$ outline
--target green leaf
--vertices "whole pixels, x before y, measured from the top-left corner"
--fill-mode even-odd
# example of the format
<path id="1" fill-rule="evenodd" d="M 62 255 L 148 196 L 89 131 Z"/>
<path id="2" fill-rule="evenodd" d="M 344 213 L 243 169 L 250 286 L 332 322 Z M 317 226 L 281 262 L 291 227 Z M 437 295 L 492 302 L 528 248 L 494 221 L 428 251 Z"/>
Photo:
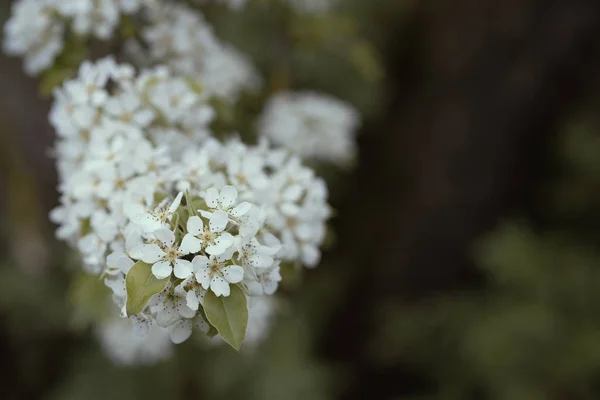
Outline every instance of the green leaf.
<path id="1" fill-rule="evenodd" d="M 237 285 L 231 285 L 231 292 L 229 296 L 225 297 L 217 297 L 212 291 L 208 291 L 205 296 L 203 302 L 204 311 L 210 324 L 214 326 L 225 341 L 235 349 L 239 350 L 245 335 L 248 318 L 247 301 L 245 295 Z"/>
<path id="2" fill-rule="evenodd" d="M 152 274 L 151 265 L 147 264 L 142 261 L 138 261 L 134 266 L 132 266 L 126 277 L 126 290 L 127 294 L 126 307 L 127 315 L 136 315 L 143 311 L 152 296 L 163 291 L 168 284 L 169 278 L 159 280 Z"/>

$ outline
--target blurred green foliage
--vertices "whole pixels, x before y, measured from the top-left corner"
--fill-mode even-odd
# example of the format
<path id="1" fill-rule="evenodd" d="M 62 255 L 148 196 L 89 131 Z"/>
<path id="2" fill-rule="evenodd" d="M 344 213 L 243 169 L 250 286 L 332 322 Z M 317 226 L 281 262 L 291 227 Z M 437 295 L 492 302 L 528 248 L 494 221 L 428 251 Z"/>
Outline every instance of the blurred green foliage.
<path id="1" fill-rule="evenodd" d="M 411 307 L 396 305 L 382 312 L 381 318 L 392 320 L 383 326 L 371 345 L 373 357 L 384 364 L 405 363 L 414 364 L 433 389 L 424 397 L 414 398 L 527 400 L 566 399 L 596 399 L 600 397 L 600 315 L 597 310 L 600 303 L 600 244 L 597 227 L 599 222 L 597 189 L 600 183 L 600 137 L 591 123 L 585 123 L 585 119 L 575 118 L 556 147 L 555 171 L 540 188 L 538 194 L 540 217 L 531 220 L 521 219 L 505 222 L 475 246 L 475 259 L 481 265 L 486 284 L 483 288 L 449 294 Z"/>

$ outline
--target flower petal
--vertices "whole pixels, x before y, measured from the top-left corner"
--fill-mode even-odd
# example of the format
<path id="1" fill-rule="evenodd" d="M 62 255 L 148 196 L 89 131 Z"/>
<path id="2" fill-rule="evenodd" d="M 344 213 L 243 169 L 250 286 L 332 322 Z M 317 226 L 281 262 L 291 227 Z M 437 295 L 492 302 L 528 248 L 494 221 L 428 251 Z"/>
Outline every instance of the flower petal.
<path id="1" fill-rule="evenodd" d="M 165 254 L 158 245 L 154 244 L 148 244 L 143 246 L 141 259 L 146 263 L 154 263 L 164 258 Z"/>
<path id="2" fill-rule="evenodd" d="M 215 239 L 215 244 L 207 246 L 205 250 L 208 254 L 213 255 L 220 255 L 224 253 L 228 250 L 230 246 L 232 246 L 235 240 L 234 236 L 226 232 L 224 232 Z"/>
<path id="3" fill-rule="evenodd" d="M 209 260 L 206 256 L 198 255 L 197 257 L 196 255 L 192 261 L 193 270 L 196 271 L 202 269 L 207 269 L 209 265 L 210 261 Z"/>
<path id="4" fill-rule="evenodd" d="M 229 283 L 224 279 L 220 277 L 215 277 L 211 280 L 210 285 L 210 289 L 214 292 L 216 296 L 225 296 L 225 297 L 230 295 L 230 292 Z"/>
<path id="5" fill-rule="evenodd" d="M 177 303 L 177 309 L 179 313 L 179 315 L 185 318 L 193 318 L 196 314 L 196 310 L 194 310 L 187 306 L 187 300 L 182 297 L 178 297 L 176 301 Z"/>
<path id="6" fill-rule="evenodd" d="M 154 232 L 155 237 L 167 247 L 171 247 L 175 241 L 175 236 L 173 232 L 169 229 L 165 228 L 163 228 Z"/>
<path id="7" fill-rule="evenodd" d="M 175 324 L 172 329 L 170 333 L 170 337 L 171 341 L 175 344 L 179 344 L 187 340 L 191 336 L 192 330 L 192 320 L 182 320 Z"/>
<path id="8" fill-rule="evenodd" d="M 132 218 L 132 222 L 143 230 L 143 232 L 148 233 L 153 232 L 163 227 L 163 225 L 158 218 L 148 213 L 138 214 Z"/>
<path id="9" fill-rule="evenodd" d="M 218 200 L 219 194 L 218 190 L 215 188 L 209 188 L 206 192 L 206 194 L 204 198 L 207 206 L 210 208 L 217 208 L 218 204 Z"/>
<path id="10" fill-rule="evenodd" d="M 175 276 L 180 279 L 185 279 L 192 275 L 192 263 L 189 261 L 181 259 L 177 259 L 175 262 L 174 273 Z"/>
<path id="11" fill-rule="evenodd" d="M 228 214 L 221 210 L 217 210 L 219 211 L 214 212 L 210 219 L 209 224 L 210 231 L 215 233 L 223 231 L 226 227 L 229 221 Z"/>
<path id="12" fill-rule="evenodd" d="M 237 283 L 242 281 L 244 276 L 244 271 L 242 267 L 235 265 L 224 267 L 221 271 L 225 280 L 231 283 Z"/>
<path id="13" fill-rule="evenodd" d="M 159 261 L 155 263 L 154 263 L 152 267 L 152 272 L 156 278 L 161 279 L 162 279 L 166 278 L 170 276 L 172 272 L 172 268 L 171 264 L 167 261 Z"/>
<path id="14" fill-rule="evenodd" d="M 186 225 L 188 233 L 191 234 L 195 236 L 201 233 L 203 229 L 203 222 L 199 216 L 191 216 L 188 220 Z"/>
<path id="15" fill-rule="evenodd" d="M 188 290 L 186 297 L 187 305 L 190 309 L 195 310 L 197 311 L 199 307 L 199 303 L 198 298 L 194 290 L 190 290 L 189 292 Z"/>
<path id="16" fill-rule="evenodd" d="M 242 202 L 233 209 L 230 213 L 233 217 L 238 218 L 244 215 L 249 211 L 252 206 L 250 203 L 246 202 Z"/>
<path id="17" fill-rule="evenodd" d="M 181 202 L 183 195 L 183 191 L 180 191 L 169 208 L 168 212 L 171 214 L 175 212 L 179 206 Z"/>
<path id="18" fill-rule="evenodd" d="M 312 245 L 303 245 L 301 251 L 301 258 L 303 263 L 308 267 L 315 267 L 319 263 L 320 259 L 320 251 L 316 246 Z"/>
<path id="19" fill-rule="evenodd" d="M 191 254 L 199 252 L 201 248 L 202 241 L 191 234 L 186 234 L 183 238 L 180 246 L 179 251 L 184 254 Z"/>
<path id="20" fill-rule="evenodd" d="M 168 307 L 159 312 L 156 317 L 156 321 L 159 326 L 164 327 L 169 327 L 179 319 L 179 316 L 172 307 Z"/>
<path id="21" fill-rule="evenodd" d="M 236 189 L 232 185 L 228 185 L 223 187 L 220 193 L 219 200 L 223 209 L 228 209 L 232 207 L 237 199 L 238 193 Z"/>
<path id="22" fill-rule="evenodd" d="M 115 252 L 110 254 L 107 258 L 106 263 L 107 266 L 115 268 L 121 271 L 126 274 L 129 270 L 134 264 L 134 261 L 129 258 L 125 253 L 121 252 Z"/>

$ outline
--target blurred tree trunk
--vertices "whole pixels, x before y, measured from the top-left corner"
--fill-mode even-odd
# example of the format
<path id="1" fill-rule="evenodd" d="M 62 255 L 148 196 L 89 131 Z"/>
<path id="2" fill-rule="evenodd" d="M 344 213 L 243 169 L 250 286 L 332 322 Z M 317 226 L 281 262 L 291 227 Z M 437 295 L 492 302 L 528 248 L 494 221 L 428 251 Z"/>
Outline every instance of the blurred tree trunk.
<path id="1" fill-rule="evenodd" d="M 542 164 L 549 142 L 561 118 L 583 99 L 600 66 L 600 2 L 593 0 L 563 1 L 508 0 L 502 1 L 460 0 L 450 2 L 438 0 L 421 3 L 408 27 L 392 34 L 384 54 L 388 55 L 391 101 L 384 117 L 366 128 L 361 140 L 360 166 L 355 177 L 355 186 L 341 210 L 337 229 L 340 233 L 338 255 L 347 260 L 340 268 L 348 270 L 350 264 L 356 272 L 345 296 L 345 300 L 328 327 L 322 351 L 335 361 L 347 365 L 350 383 L 342 398 L 394 398 L 410 391 L 419 381 L 401 366 L 386 368 L 378 366 L 369 358 L 368 347 L 372 328 L 382 323 L 379 311 L 388 303 L 412 302 L 467 286 L 474 287 L 480 281 L 469 256 L 471 242 L 514 208 L 527 206 L 528 190 L 540 175 L 532 166 Z"/>

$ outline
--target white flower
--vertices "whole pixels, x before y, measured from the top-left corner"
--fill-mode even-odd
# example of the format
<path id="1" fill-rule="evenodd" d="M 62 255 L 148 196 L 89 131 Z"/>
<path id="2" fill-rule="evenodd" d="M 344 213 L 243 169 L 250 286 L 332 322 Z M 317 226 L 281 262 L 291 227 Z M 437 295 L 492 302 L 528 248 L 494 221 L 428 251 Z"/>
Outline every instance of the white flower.
<path id="1" fill-rule="evenodd" d="M 220 210 L 213 213 L 210 217 L 209 226 L 205 227 L 202 220 L 199 216 L 193 216 L 188 219 L 187 224 L 187 229 L 188 233 L 183 238 L 180 249 L 184 254 L 197 253 L 204 247 L 206 253 L 213 255 L 222 255 L 234 242 L 234 237 L 229 233 L 224 231 L 228 223 L 228 216 L 226 212 Z"/>
<path id="2" fill-rule="evenodd" d="M 166 199 L 161 202 L 156 208 L 145 213 L 140 213 L 133 218 L 133 222 L 141 228 L 145 232 L 150 233 L 166 227 L 168 222 L 170 222 L 174 214 L 181 203 L 183 192 L 179 192 L 179 193 L 167 209 L 168 200 Z"/>
<path id="3" fill-rule="evenodd" d="M 183 318 L 193 318 L 197 312 L 187 307 L 185 293 L 177 288 L 174 288 L 170 283 L 164 291 L 153 297 L 149 305 L 151 311 L 156 314 L 156 321 L 160 327 L 168 327 Z"/>
<path id="4" fill-rule="evenodd" d="M 192 263 L 193 274 L 191 274 L 178 285 L 178 289 L 186 293 L 186 303 L 189 308 L 195 311 L 199 310 L 199 306 L 203 299 L 206 293 L 206 291 L 196 279 L 195 274 L 199 271 L 196 265 Z"/>
<path id="5" fill-rule="evenodd" d="M 228 215 L 233 221 L 237 221 L 241 217 L 245 215 L 251 208 L 251 204 L 247 202 L 243 202 L 237 205 L 236 205 L 238 194 L 236 188 L 228 184 L 227 186 L 223 187 L 220 192 L 214 187 L 207 190 L 204 198 L 208 207 L 213 210 L 217 210 L 222 211 Z M 204 212 L 201 211 L 203 215 L 210 216 L 212 213 L 204 211 Z"/>
<path id="6" fill-rule="evenodd" d="M 169 277 L 173 272 L 177 278 L 184 278 L 189 276 L 192 267 L 190 262 L 181 258 L 185 255 L 178 247 L 175 242 L 175 234 L 168 229 L 162 228 L 153 233 L 159 244 L 153 243 L 144 245 L 142 251 L 142 259 L 145 263 L 152 264 L 152 273 L 159 279 L 163 279 Z"/>
<path id="7" fill-rule="evenodd" d="M 144 44 L 132 45 L 128 47 L 140 57 L 151 62 L 164 64 L 180 75 L 198 77 L 204 83 L 203 90 L 211 95 L 231 103 L 236 101 L 243 90 L 255 91 L 261 87 L 262 80 L 248 59 L 242 54 L 230 46 L 220 43 L 213 33 L 212 28 L 204 19 L 200 12 L 181 4 L 170 4 L 158 3 L 149 9 L 148 17 L 151 23 L 142 29 L 141 34 Z M 235 2 L 240 5 L 245 0 L 225 0 Z M 144 48 L 148 48 L 148 55 L 144 57 Z"/>
<path id="8" fill-rule="evenodd" d="M 310 93 L 303 93 L 281 92 L 270 99 L 259 122 L 259 131 L 274 143 L 285 147 L 290 151 L 304 158 L 341 164 L 346 163 L 354 157 L 356 152 L 355 133 L 359 120 L 357 111 L 349 105 L 341 101 L 325 95 Z"/>
<path id="9" fill-rule="evenodd" d="M 25 72 L 30 75 L 36 75 L 53 65 L 55 59 L 63 49 L 64 43 L 63 39 L 65 27 L 63 23 L 52 15 L 52 3 L 48 1 L 32 0 L 22 0 L 13 2 L 11 17 L 4 27 L 4 51 L 11 55 L 21 55 L 25 57 Z"/>
<path id="10" fill-rule="evenodd" d="M 192 319 L 183 319 L 174 324 L 171 328 L 170 334 L 170 338 L 173 343 L 178 344 L 183 342 L 188 339 L 191 335 L 193 327 L 205 333 L 209 330 L 210 326 L 199 313 Z"/>
<path id="11" fill-rule="evenodd" d="M 238 257 L 244 267 L 251 270 L 257 269 L 268 268 L 273 264 L 274 260 L 273 256 L 281 249 L 281 244 L 275 244 L 271 247 L 265 246 L 259 243 L 257 239 L 253 238 L 249 240 L 245 240 L 241 237 L 236 237 L 236 247 L 239 255 Z"/>
<path id="12" fill-rule="evenodd" d="M 205 256 L 196 256 L 192 262 L 194 270 L 197 271 L 195 274 L 196 279 L 206 291 L 210 288 L 217 296 L 229 296 L 230 292 L 229 284 L 239 283 L 243 280 L 244 272 L 243 268 L 239 266 L 229 264 L 229 260 L 221 256 L 211 256 L 210 259 Z"/>
<path id="13" fill-rule="evenodd" d="M 254 275 L 246 275 L 245 282 L 251 295 L 255 296 L 272 295 L 275 293 L 282 278 L 280 272 L 279 260 L 271 265 L 271 267 L 254 271 Z"/>

